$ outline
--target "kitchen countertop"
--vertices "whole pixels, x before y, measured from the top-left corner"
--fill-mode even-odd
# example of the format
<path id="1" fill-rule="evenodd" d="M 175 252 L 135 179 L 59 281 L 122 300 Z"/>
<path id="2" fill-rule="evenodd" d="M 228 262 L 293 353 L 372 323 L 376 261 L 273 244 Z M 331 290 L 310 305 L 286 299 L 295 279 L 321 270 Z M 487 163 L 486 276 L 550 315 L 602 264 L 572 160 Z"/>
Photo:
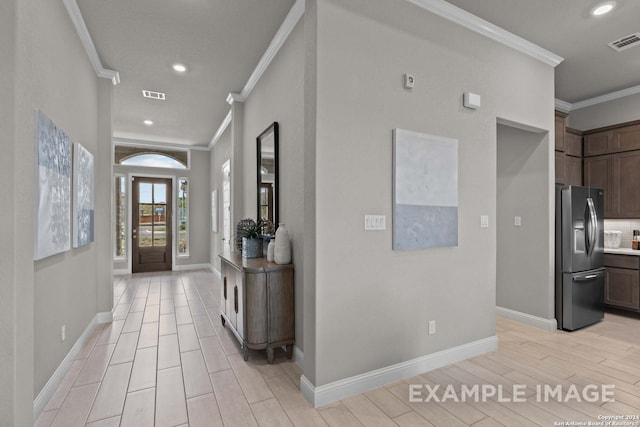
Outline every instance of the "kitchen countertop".
<path id="1" fill-rule="evenodd" d="M 628 248 L 604 248 L 604 252 L 606 253 L 615 254 L 625 255 L 640 256 L 640 250 L 635 250 Z"/>

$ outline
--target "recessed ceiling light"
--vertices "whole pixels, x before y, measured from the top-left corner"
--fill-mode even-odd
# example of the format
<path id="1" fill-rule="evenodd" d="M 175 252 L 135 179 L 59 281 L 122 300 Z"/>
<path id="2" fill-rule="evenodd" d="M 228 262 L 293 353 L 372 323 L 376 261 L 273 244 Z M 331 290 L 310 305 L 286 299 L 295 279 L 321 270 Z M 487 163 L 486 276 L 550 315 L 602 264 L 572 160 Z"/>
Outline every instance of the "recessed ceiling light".
<path id="1" fill-rule="evenodd" d="M 145 119 L 143 123 L 148 126 L 151 126 L 155 123 L 151 120 L 147 120 L 149 119 L 146 120 Z"/>
<path id="2" fill-rule="evenodd" d="M 609 1 L 602 3 L 593 8 L 591 12 L 593 16 L 600 16 L 609 13 L 616 6 L 616 2 L 614 1 Z"/>
<path id="3" fill-rule="evenodd" d="M 175 71 L 179 73 L 183 73 L 186 72 L 187 68 L 184 64 L 176 63 L 177 64 L 173 64 L 172 67 Z"/>

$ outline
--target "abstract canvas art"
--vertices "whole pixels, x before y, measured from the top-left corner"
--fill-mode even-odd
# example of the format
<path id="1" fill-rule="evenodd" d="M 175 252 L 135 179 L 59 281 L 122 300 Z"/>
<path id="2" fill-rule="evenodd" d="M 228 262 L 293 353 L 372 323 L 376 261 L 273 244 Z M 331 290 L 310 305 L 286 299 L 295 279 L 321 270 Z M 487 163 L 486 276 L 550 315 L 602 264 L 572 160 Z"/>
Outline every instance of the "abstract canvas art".
<path id="1" fill-rule="evenodd" d="M 458 140 L 450 138 L 419 133 L 401 129 L 393 129 L 393 250 L 415 250 L 435 247 L 458 246 Z"/>
<path id="2" fill-rule="evenodd" d="M 72 172 L 71 163 L 71 145 L 69 137 L 64 131 L 58 128 L 52 121 L 39 111 L 37 115 L 37 174 L 35 208 L 34 260 L 39 260 L 70 249 L 71 239 L 71 176 Z"/>
<path id="3" fill-rule="evenodd" d="M 86 245 L 94 241 L 94 158 L 92 154 L 79 143 L 73 143 L 73 247 L 76 248 Z"/>

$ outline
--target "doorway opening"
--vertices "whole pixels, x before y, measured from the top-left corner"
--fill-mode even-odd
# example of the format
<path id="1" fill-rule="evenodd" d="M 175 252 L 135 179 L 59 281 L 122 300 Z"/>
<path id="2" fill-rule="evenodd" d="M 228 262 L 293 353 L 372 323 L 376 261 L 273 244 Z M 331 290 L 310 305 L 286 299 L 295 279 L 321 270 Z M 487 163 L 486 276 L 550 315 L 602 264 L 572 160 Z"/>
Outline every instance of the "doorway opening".
<path id="1" fill-rule="evenodd" d="M 172 271 L 172 178 L 156 178 L 133 176 L 132 181 L 132 232 L 131 236 L 132 254 L 132 273 L 163 271 Z"/>
<path id="2" fill-rule="evenodd" d="M 499 314 L 552 330 L 554 322 L 553 246 L 554 226 L 553 214 L 554 196 L 552 183 L 553 169 L 551 140 L 549 131 L 504 120 L 498 119 L 497 128 L 497 144 L 496 275 L 496 305 Z"/>

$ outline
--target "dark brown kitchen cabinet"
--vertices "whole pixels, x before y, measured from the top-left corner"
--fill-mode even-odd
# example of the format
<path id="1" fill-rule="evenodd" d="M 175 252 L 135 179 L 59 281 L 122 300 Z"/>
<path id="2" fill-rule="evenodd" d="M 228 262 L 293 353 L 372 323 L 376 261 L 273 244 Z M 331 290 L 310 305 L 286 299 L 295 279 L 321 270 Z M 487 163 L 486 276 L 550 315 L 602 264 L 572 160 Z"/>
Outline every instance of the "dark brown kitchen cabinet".
<path id="1" fill-rule="evenodd" d="M 583 185 L 583 163 L 582 158 L 570 156 L 567 155 L 565 158 L 565 166 L 566 180 L 568 185 L 572 185 L 579 186 Z"/>
<path id="2" fill-rule="evenodd" d="M 614 184 L 615 177 L 614 174 L 614 162 L 613 155 L 604 155 L 602 156 L 588 157 L 584 158 L 584 173 L 583 177 L 584 185 L 603 189 L 605 198 L 605 218 L 615 218 L 618 211 L 614 201 L 617 200 L 617 189 Z"/>
<path id="3" fill-rule="evenodd" d="M 241 344 L 244 359 L 248 361 L 249 349 L 266 349 L 268 362 L 273 362 L 274 348 L 286 346 L 287 356 L 291 359 L 295 338 L 294 269 L 293 264 L 281 265 L 267 262 L 265 258 L 244 259 L 238 252 L 228 253 L 221 255 L 222 283 L 220 308 L 222 324 L 230 329 Z"/>
<path id="4" fill-rule="evenodd" d="M 636 124 L 616 129 L 613 130 L 612 147 L 612 152 L 621 152 L 633 150 L 640 150 L 640 124 Z"/>
<path id="5" fill-rule="evenodd" d="M 584 156 L 594 156 L 612 153 L 613 139 L 613 131 L 609 130 L 606 131 L 588 134 L 584 134 Z"/>
<path id="6" fill-rule="evenodd" d="M 570 128 L 566 128 L 566 131 L 564 136 L 565 142 L 565 153 L 570 156 L 581 157 L 583 156 L 583 141 L 582 132 Z"/>
<path id="7" fill-rule="evenodd" d="M 605 254 L 604 262 L 605 264 L 605 305 L 613 307 L 636 311 L 640 311 L 640 274 L 639 263 L 640 257 L 632 255 Z"/>
<path id="8" fill-rule="evenodd" d="M 621 153 L 613 154 L 614 186 L 616 189 L 613 195 L 614 199 L 615 217 L 620 218 L 640 218 L 640 150 Z"/>
<path id="9" fill-rule="evenodd" d="M 559 151 L 555 151 L 555 182 L 559 184 L 563 184 L 568 185 L 567 178 L 567 164 L 566 157 L 567 157 L 564 153 Z"/>
<path id="10" fill-rule="evenodd" d="M 555 111 L 555 150 L 560 151 L 565 151 L 565 130 L 567 114 L 559 111 Z"/>

